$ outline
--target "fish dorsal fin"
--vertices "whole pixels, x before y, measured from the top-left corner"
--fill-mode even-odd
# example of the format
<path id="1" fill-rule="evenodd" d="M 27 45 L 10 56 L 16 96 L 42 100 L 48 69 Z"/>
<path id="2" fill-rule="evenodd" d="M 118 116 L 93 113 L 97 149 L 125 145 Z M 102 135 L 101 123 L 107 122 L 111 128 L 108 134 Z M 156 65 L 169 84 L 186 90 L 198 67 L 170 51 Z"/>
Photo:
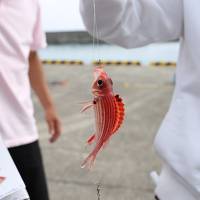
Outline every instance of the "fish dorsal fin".
<path id="1" fill-rule="evenodd" d="M 117 95 L 115 96 L 116 112 L 116 117 L 115 124 L 113 129 L 113 133 L 115 133 L 120 127 L 124 120 L 125 112 L 124 104 L 122 98 L 121 99 L 119 95 Z"/>

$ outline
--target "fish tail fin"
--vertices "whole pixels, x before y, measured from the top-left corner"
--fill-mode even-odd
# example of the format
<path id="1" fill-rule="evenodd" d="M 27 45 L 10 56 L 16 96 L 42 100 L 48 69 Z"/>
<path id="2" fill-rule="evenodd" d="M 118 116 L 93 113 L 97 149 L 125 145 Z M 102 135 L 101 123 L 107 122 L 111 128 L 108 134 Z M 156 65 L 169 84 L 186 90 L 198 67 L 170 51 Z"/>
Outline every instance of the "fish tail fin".
<path id="1" fill-rule="evenodd" d="M 88 168 L 90 171 L 94 165 L 94 162 L 99 151 L 102 147 L 103 143 L 101 141 L 100 144 L 99 142 L 95 148 L 83 162 L 81 166 L 81 168 Z"/>
<path id="2" fill-rule="evenodd" d="M 96 158 L 96 155 L 92 154 L 90 154 L 83 162 L 81 165 L 81 168 L 85 168 L 92 169 L 93 165 L 94 167 L 94 162 Z"/>

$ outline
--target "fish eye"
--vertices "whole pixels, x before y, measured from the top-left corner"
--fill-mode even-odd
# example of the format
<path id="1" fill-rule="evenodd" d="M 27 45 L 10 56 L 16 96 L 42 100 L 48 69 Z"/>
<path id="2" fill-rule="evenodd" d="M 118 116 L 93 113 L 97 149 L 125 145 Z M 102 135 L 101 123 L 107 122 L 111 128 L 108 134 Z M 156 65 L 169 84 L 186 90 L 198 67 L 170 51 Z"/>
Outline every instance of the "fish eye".
<path id="1" fill-rule="evenodd" d="M 99 80 L 98 79 L 97 84 L 99 87 L 103 86 L 103 80 Z"/>

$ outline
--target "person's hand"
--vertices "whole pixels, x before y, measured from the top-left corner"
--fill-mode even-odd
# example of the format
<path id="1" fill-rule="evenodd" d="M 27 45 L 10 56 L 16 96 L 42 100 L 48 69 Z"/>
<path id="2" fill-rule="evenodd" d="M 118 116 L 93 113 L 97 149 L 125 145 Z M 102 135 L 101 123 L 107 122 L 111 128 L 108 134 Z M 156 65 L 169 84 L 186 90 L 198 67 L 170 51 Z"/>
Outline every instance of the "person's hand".
<path id="1" fill-rule="evenodd" d="M 49 132 L 51 135 L 50 140 L 48 140 L 52 143 L 54 142 L 60 137 L 61 133 L 61 122 L 57 114 L 56 110 L 52 107 L 47 109 L 46 109 L 45 113 L 45 117 L 48 125 L 49 131 Z"/>

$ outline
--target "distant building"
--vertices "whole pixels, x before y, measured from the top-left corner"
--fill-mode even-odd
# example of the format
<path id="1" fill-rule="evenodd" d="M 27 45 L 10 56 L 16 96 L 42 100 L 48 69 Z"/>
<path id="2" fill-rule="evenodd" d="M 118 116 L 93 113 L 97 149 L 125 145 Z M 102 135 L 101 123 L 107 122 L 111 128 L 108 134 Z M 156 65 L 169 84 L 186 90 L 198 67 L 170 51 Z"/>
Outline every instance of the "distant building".
<path id="1" fill-rule="evenodd" d="M 64 0 L 41 0 L 42 11 L 43 19 L 43 24 L 44 28 L 47 33 L 47 40 L 49 44 L 54 44 L 75 43 L 88 43 L 92 42 L 92 38 L 85 30 L 79 11 L 79 0 L 68 1 Z"/>

